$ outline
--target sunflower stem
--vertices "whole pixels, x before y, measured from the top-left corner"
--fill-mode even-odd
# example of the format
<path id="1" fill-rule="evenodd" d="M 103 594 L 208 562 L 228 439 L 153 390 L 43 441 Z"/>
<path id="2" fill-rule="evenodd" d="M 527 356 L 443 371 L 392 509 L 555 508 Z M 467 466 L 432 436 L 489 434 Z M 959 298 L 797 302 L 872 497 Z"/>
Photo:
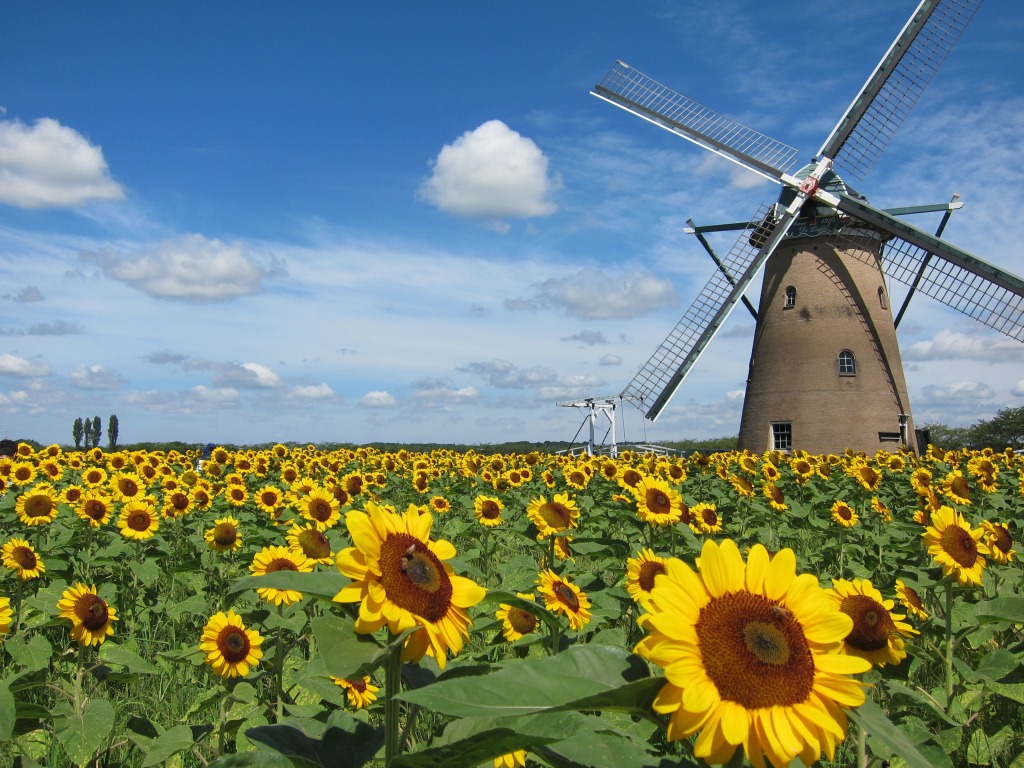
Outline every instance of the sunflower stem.
<path id="1" fill-rule="evenodd" d="M 275 641 L 275 680 L 277 700 L 276 709 L 276 720 L 279 724 L 283 718 L 283 677 L 284 659 L 286 650 L 282 639 L 283 629 L 283 606 L 279 603 L 277 607 L 278 618 Z"/>
<path id="2" fill-rule="evenodd" d="M 394 647 L 388 660 L 385 675 L 385 768 L 391 768 L 394 759 L 400 754 L 401 742 L 401 734 L 399 728 L 400 703 L 396 696 L 400 691 L 403 644 L 399 643 Z"/>
<path id="3" fill-rule="evenodd" d="M 856 762 L 857 768 L 868 768 L 867 742 L 868 732 L 861 726 L 857 727 L 856 752 Z"/>
<path id="4" fill-rule="evenodd" d="M 953 659 L 954 651 L 952 625 L 953 587 L 952 579 L 948 577 L 945 584 L 945 661 L 946 713 L 950 711 L 953 699 Z"/>

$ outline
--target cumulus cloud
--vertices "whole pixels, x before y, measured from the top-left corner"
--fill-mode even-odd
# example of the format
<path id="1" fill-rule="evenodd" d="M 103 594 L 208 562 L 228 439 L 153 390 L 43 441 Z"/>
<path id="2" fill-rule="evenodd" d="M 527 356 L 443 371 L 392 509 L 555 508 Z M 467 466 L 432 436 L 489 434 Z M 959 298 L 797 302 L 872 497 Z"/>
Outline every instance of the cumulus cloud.
<path id="1" fill-rule="evenodd" d="M 208 239 L 198 234 L 187 234 L 161 242 L 144 251 L 124 256 L 110 249 L 100 252 L 82 253 L 79 258 L 85 262 L 98 266 L 107 277 L 124 283 L 153 297 L 195 303 L 225 301 L 262 292 L 262 280 L 270 272 L 258 264 L 242 242 L 225 243 L 217 239 Z"/>
<path id="2" fill-rule="evenodd" d="M 1024 345 L 1017 341 L 1001 334 L 972 335 L 943 329 L 932 339 L 911 344 L 902 353 L 903 360 L 912 361 L 959 360 L 968 360 L 982 362 L 1024 362 Z"/>
<path id="3" fill-rule="evenodd" d="M 599 377 L 591 375 L 583 376 L 563 376 L 553 369 L 537 366 L 527 369 L 522 369 L 505 360 L 496 359 L 488 362 L 474 362 L 457 370 L 474 374 L 484 379 L 488 385 L 497 389 L 533 389 L 537 397 L 548 399 L 555 398 L 592 396 L 595 388 L 604 386 L 606 382 Z"/>
<path id="4" fill-rule="evenodd" d="M 499 120 L 492 120 L 462 135 L 451 144 L 445 145 L 433 163 L 433 173 L 419 188 L 417 196 L 444 211 L 463 216 L 490 219 L 539 217 L 554 213 L 558 207 L 548 199 L 561 185 L 560 178 L 548 176 L 548 159 L 532 140 L 518 133 Z"/>
<path id="5" fill-rule="evenodd" d="M 602 366 L 616 366 L 621 365 L 622 361 L 621 356 L 612 354 L 606 354 L 599 359 L 598 364 Z"/>
<path id="6" fill-rule="evenodd" d="M 535 293 L 532 297 L 510 299 L 505 302 L 506 308 L 512 311 L 535 311 L 545 309 L 558 309 L 570 316 L 587 320 L 600 319 L 630 319 L 678 304 L 678 297 L 670 281 L 645 273 L 635 272 L 616 278 L 599 269 L 585 268 L 570 276 L 549 279 L 533 286 Z"/>
<path id="7" fill-rule="evenodd" d="M 374 408 L 389 408 L 397 406 L 396 398 L 386 391 L 370 391 L 364 395 L 358 400 L 358 404 L 363 407 Z"/>
<path id="8" fill-rule="evenodd" d="M 216 365 L 213 380 L 214 386 L 220 388 L 267 389 L 275 389 L 280 387 L 282 383 L 278 375 L 267 367 L 257 363 L 223 363 Z"/>
<path id="9" fill-rule="evenodd" d="M 120 388 L 124 381 L 123 377 L 116 371 L 100 365 L 91 365 L 79 364 L 70 372 L 70 381 L 72 385 L 80 389 L 97 390 L 112 390 Z"/>
<path id="10" fill-rule="evenodd" d="M 287 395 L 287 399 L 313 402 L 318 401 L 323 402 L 335 400 L 335 394 L 329 385 L 322 383 L 317 385 L 303 385 L 292 388 Z"/>
<path id="11" fill-rule="evenodd" d="M 447 379 L 426 377 L 417 380 L 412 383 L 414 399 L 421 405 L 428 407 L 447 407 L 453 405 L 463 405 L 475 403 L 479 400 L 479 392 L 473 386 L 457 387 Z"/>
<path id="12" fill-rule="evenodd" d="M 77 207 L 91 200 L 118 200 L 124 198 L 124 190 L 110 176 L 101 148 L 92 144 L 78 132 L 50 118 L 39 118 L 31 127 L 17 120 L 0 120 L 0 203 L 28 209 L 70 207 Z"/>
<path id="13" fill-rule="evenodd" d="M 567 337 L 563 337 L 562 341 L 574 341 L 587 346 L 608 344 L 608 340 L 602 332 L 591 330 L 583 330 L 578 333 Z"/>
<path id="14" fill-rule="evenodd" d="M 27 329 L 0 329 L 0 336 L 54 336 L 73 335 L 80 334 L 82 330 L 81 326 L 63 321 L 36 323 L 32 325 Z"/>
<path id="15" fill-rule="evenodd" d="M 5 294 L 2 298 L 18 303 L 30 303 L 43 301 L 44 297 L 41 291 L 37 286 L 30 285 L 21 288 L 11 294 Z"/>
<path id="16" fill-rule="evenodd" d="M 239 402 L 239 392 L 233 388 L 217 389 L 200 385 L 183 392 L 150 390 L 143 392 L 129 392 L 122 398 L 126 405 L 136 406 L 145 411 L 160 413 L 181 414 L 187 415 L 198 412 L 218 411 L 236 406 Z"/>
<path id="17" fill-rule="evenodd" d="M 1024 379 L 1020 379 L 1010 390 L 1012 395 L 1020 397 L 1024 397 Z"/>
<path id="18" fill-rule="evenodd" d="M 995 393 L 991 386 L 983 382 L 971 381 L 947 383 L 923 386 L 922 391 L 929 406 L 933 407 L 944 404 L 955 405 L 963 403 L 975 403 L 993 398 Z"/>
<path id="19" fill-rule="evenodd" d="M 9 353 L 0 353 L 0 376 L 7 376 L 21 378 L 29 378 L 47 376 L 51 373 L 51 368 L 43 363 L 26 359 Z"/>

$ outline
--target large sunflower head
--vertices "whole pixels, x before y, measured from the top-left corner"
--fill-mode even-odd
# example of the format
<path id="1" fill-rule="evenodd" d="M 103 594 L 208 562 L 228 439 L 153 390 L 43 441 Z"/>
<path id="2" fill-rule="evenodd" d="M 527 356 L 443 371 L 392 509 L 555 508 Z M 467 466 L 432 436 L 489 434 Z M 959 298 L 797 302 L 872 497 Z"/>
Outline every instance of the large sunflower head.
<path id="1" fill-rule="evenodd" d="M 653 588 L 657 576 L 666 572 L 665 558 L 658 556 L 650 549 L 642 549 L 636 558 L 628 558 L 626 562 L 626 589 L 632 599 L 636 602 L 640 603 L 649 595 Z"/>
<path id="2" fill-rule="evenodd" d="M 118 528 L 124 537 L 134 540 L 144 540 L 153 537 L 159 527 L 160 518 L 155 507 L 148 498 L 129 501 L 122 505 L 118 521 Z"/>
<path id="3" fill-rule="evenodd" d="M 970 498 L 970 486 L 967 478 L 960 469 L 953 469 L 942 479 L 942 494 L 955 503 L 964 506 L 969 506 L 973 503 Z"/>
<path id="4" fill-rule="evenodd" d="M 211 550 L 219 552 L 238 550 L 242 544 L 242 538 L 239 528 L 239 521 L 232 516 L 228 516 L 214 520 L 214 526 L 205 532 L 204 538 Z"/>
<path id="5" fill-rule="evenodd" d="M 64 591 L 58 603 L 59 615 L 72 621 L 72 637 L 83 646 L 99 645 L 103 643 L 107 636 L 113 634 L 112 622 L 117 621 L 116 610 L 97 595 L 95 587 L 79 583 Z"/>
<path id="6" fill-rule="evenodd" d="M 584 627 L 591 619 L 591 602 L 588 596 L 565 576 L 559 576 L 552 569 L 547 569 L 539 574 L 537 581 L 537 590 L 544 598 L 546 608 L 551 612 L 563 614 L 568 619 L 571 629 L 578 631 Z"/>
<path id="7" fill-rule="evenodd" d="M 633 490 L 637 503 L 637 515 L 643 521 L 653 526 L 666 526 L 675 524 L 679 521 L 681 514 L 681 496 L 667 481 L 658 476 L 648 475 L 643 478 Z"/>
<path id="8" fill-rule="evenodd" d="M 980 586 L 982 575 L 986 563 L 984 555 L 989 554 L 989 546 L 981 541 L 985 530 L 981 528 L 973 529 L 960 512 L 943 505 L 931 514 L 931 524 L 922 535 L 929 553 L 947 576 L 954 576 L 960 586 Z"/>
<path id="9" fill-rule="evenodd" d="M 528 517 L 538 530 L 538 538 L 544 539 L 556 533 L 576 527 L 579 513 L 575 500 L 569 498 L 568 493 L 555 494 L 550 502 L 543 495 L 530 501 L 527 510 Z"/>
<path id="10" fill-rule="evenodd" d="M 904 621 L 906 615 L 893 613 L 894 601 L 885 599 L 868 579 L 855 579 L 851 581 L 839 579 L 834 581 L 829 596 L 840 610 L 852 619 L 853 625 L 843 644 L 845 653 L 861 657 L 878 666 L 900 663 L 907 655 L 904 638 L 919 633 Z"/>
<path id="11" fill-rule="evenodd" d="M 859 519 L 857 512 L 846 502 L 841 500 L 836 500 L 831 508 L 831 515 L 834 522 L 841 527 L 848 528 L 855 526 Z"/>
<path id="12" fill-rule="evenodd" d="M 696 528 L 695 532 L 710 534 L 720 533 L 722 529 L 722 522 L 717 510 L 717 504 L 708 502 L 703 502 L 697 504 L 690 508 L 693 519 L 690 524 L 691 528 Z"/>
<path id="13" fill-rule="evenodd" d="M 315 562 L 306 557 L 302 551 L 276 545 L 271 545 L 264 548 L 255 555 L 250 567 L 251 573 L 256 576 L 260 576 L 279 571 L 293 571 L 307 573 L 313 570 Z M 302 599 L 302 593 L 294 590 L 271 588 L 257 588 L 260 597 L 276 605 L 289 605 Z"/>
<path id="14" fill-rule="evenodd" d="M 307 494 L 297 501 L 296 505 L 300 515 L 311 522 L 321 530 L 327 530 L 335 526 L 340 521 L 340 505 L 333 492 L 317 486 L 310 489 Z"/>
<path id="15" fill-rule="evenodd" d="M 857 707 L 866 700 L 862 684 L 852 676 L 870 669 L 867 660 L 837 653 L 853 622 L 831 602 L 813 574 L 797 575 L 794 551 L 786 548 L 772 557 L 762 545 L 754 544 L 745 563 L 734 541 L 706 541 L 703 545 L 696 572 L 678 559 L 667 560 L 667 573 L 657 579 L 639 622 L 648 634 L 636 647 L 636 652 L 664 669 L 667 680 L 652 705 L 657 713 L 669 714 L 668 739 L 677 740 L 698 733 L 693 754 L 713 764 L 728 762 L 741 744 L 753 765 L 763 765 L 765 756 L 775 766 L 786 766 L 798 755 L 809 766 L 824 752 L 832 759 L 836 744 L 845 737 L 847 721 L 841 707 Z"/>
<path id="16" fill-rule="evenodd" d="M 15 510 L 22 523 L 29 526 L 35 526 L 49 524 L 56 518 L 59 509 L 57 495 L 53 488 L 47 483 L 39 483 L 25 490 L 18 496 L 15 505 Z"/>
<path id="17" fill-rule="evenodd" d="M 213 616 L 205 626 L 201 637 L 200 648 L 206 655 L 206 662 L 214 672 L 224 678 L 245 677 L 249 672 L 251 667 L 259 662 L 263 655 L 261 647 L 263 639 L 257 631 L 246 628 L 240 616 L 230 609 L 227 613 L 219 612 Z"/>
<path id="18" fill-rule="evenodd" d="M 502 634 L 506 641 L 514 642 L 526 635 L 533 633 L 539 626 L 539 620 L 535 614 L 521 607 L 502 603 L 495 615 L 497 620 L 502 621 Z M 518 597 L 525 600 L 536 601 L 533 593 L 517 593 Z"/>
<path id="19" fill-rule="evenodd" d="M 21 580 L 28 580 L 38 578 L 45 570 L 44 564 L 28 541 L 20 538 L 12 538 L 3 545 L 0 555 L 3 565 L 16 573 Z"/>
<path id="20" fill-rule="evenodd" d="M 106 524 L 112 519 L 114 508 L 113 500 L 104 492 L 96 487 L 85 492 L 79 502 L 74 507 L 76 515 L 87 522 L 92 527 L 99 527 Z"/>
<path id="21" fill-rule="evenodd" d="M 402 658 L 416 662 L 429 653 L 443 669 L 449 650 L 458 655 L 472 622 L 466 610 L 484 599 L 487 590 L 467 578 L 455 575 L 446 561 L 455 556 L 456 550 L 448 541 L 430 539 L 433 516 L 426 509 L 410 505 L 404 514 L 398 514 L 369 501 L 365 511 L 353 510 L 346 513 L 346 523 L 354 546 L 341 551 L 336 558 L 339 571 L 353 581 L 333 597 L 336 602 L 360 602 L 359 614 L 355 624 L 356 633 L 371 633 L 385 626 L 394 634 L 419 626 L 406 640 Z"/>
<path id="22" fill-rule="evenodd" d="M 494 527 L 502 524 L 501 514 L 504 508 L 504 505 L 499 498 L 480 495 L 474 500 L 474 515 L 478 522 L 487 527 Z"/>
<path id="23" fill-rule="evenodd" d="M 110 480 L 110 488 L 113 495 L 120 501 L 125 502 L 133 500 L 146 495 L 147 484 L 143 477 L 138 473 L 129 471 L 119 471 Z"/>
<path id="24" fill-rule="evenodd" d="M 288 542 L 292 549 L 302 552 L 307 558 L 316 563 L 325 564 L 330 564 L 334 562 L 335 558 L 331 548 L 331 544 L 325 533 L 315 525 L 300 526 L 294 523 L 288 533 Z"/>
<path id="25" fill-rule="evenodd" d="M 988 545 L 990 554 L 993 560 L 1001 564 L 1007 564 L 1013 560 L 1013 555 L 1017 553 L 1012 548 L 1014 543 L 1007 524 L 997 522 L 983 521 L 982 526 L 985 541 Z"/>

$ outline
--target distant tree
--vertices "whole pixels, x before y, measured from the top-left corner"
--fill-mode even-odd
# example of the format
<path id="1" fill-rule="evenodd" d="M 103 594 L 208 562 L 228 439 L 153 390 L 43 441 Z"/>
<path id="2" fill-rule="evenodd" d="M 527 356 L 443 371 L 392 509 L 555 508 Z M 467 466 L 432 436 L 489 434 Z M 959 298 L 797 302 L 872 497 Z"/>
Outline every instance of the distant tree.
<path id="1" fill-rule="evenodd" d="M 971 429 L 967 427 L 956 427 L 938 423 L 924 425 L 922 429 L 927 430 L 930 443 L 945 449 L 963 448 L 969 445 L 971 436 Z"/>
<path id="2" fill-rule="evenodd" d="M 99 416 L 95 416 L 93 419 L 93 446 L 99 446 L 102 435 L 102 424 Z"/>
<path id="3" fill-rule="evenodd" d="M 988 447 L 999 450 L 1009 447 L 1016 449 L 1024 448 L 1024 407 L 1000 409 L 994 418 L 988 421 L 980 422 L 970 428 L 970 446 L 976 449 L 980 449 Z"/>
<path id="4" fill-rule="evenodd" d="M 107 431 L 109 448 L 112 452 L 115 450 L 118 438 L 119 428 L 118 420 L 117 416 L 112 414 L 109 418 Z"/>
<path id="5" fill-rule="evenodd" d="M 72 432 L 74 442 L 76 449 L 80 449 L 84 433 L 83 419 L 80 417 L 74 421 Z"/>
<path id="6" fill-rule="evenodd" d="M 84 449 L 87 450 L 95 444 L 93 438 L 93 423 L 91 418 L 85 418 L 83 423 L 84 441 Z"/>

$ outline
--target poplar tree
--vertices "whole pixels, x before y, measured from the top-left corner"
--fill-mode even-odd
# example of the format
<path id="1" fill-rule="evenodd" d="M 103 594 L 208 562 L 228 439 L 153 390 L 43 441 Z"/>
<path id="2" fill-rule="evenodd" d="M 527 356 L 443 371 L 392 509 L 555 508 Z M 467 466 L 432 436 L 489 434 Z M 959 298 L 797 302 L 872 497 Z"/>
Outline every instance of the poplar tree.
<path id="1" fill-rule="evenodd" d="M 72 432 L 74 442 L 76 449 L 80 449 L 84 433 L 83 419 L 80 417 L 74 421 Z"/>
<path id="2" fill-rule="evenodd" d="M 99 446 L 100 441 L 102 434 L 102 424 L 99 416 L 98 415 L 93 418 L 93 446 Z"/>
<path id="3" fill-rule="evenodd" d="M 107 432 L 108 436 L 109 450 L 114 451 L 117 443 L 119 426 L 117 416 L 112 414 L 109 418 Z"/>

